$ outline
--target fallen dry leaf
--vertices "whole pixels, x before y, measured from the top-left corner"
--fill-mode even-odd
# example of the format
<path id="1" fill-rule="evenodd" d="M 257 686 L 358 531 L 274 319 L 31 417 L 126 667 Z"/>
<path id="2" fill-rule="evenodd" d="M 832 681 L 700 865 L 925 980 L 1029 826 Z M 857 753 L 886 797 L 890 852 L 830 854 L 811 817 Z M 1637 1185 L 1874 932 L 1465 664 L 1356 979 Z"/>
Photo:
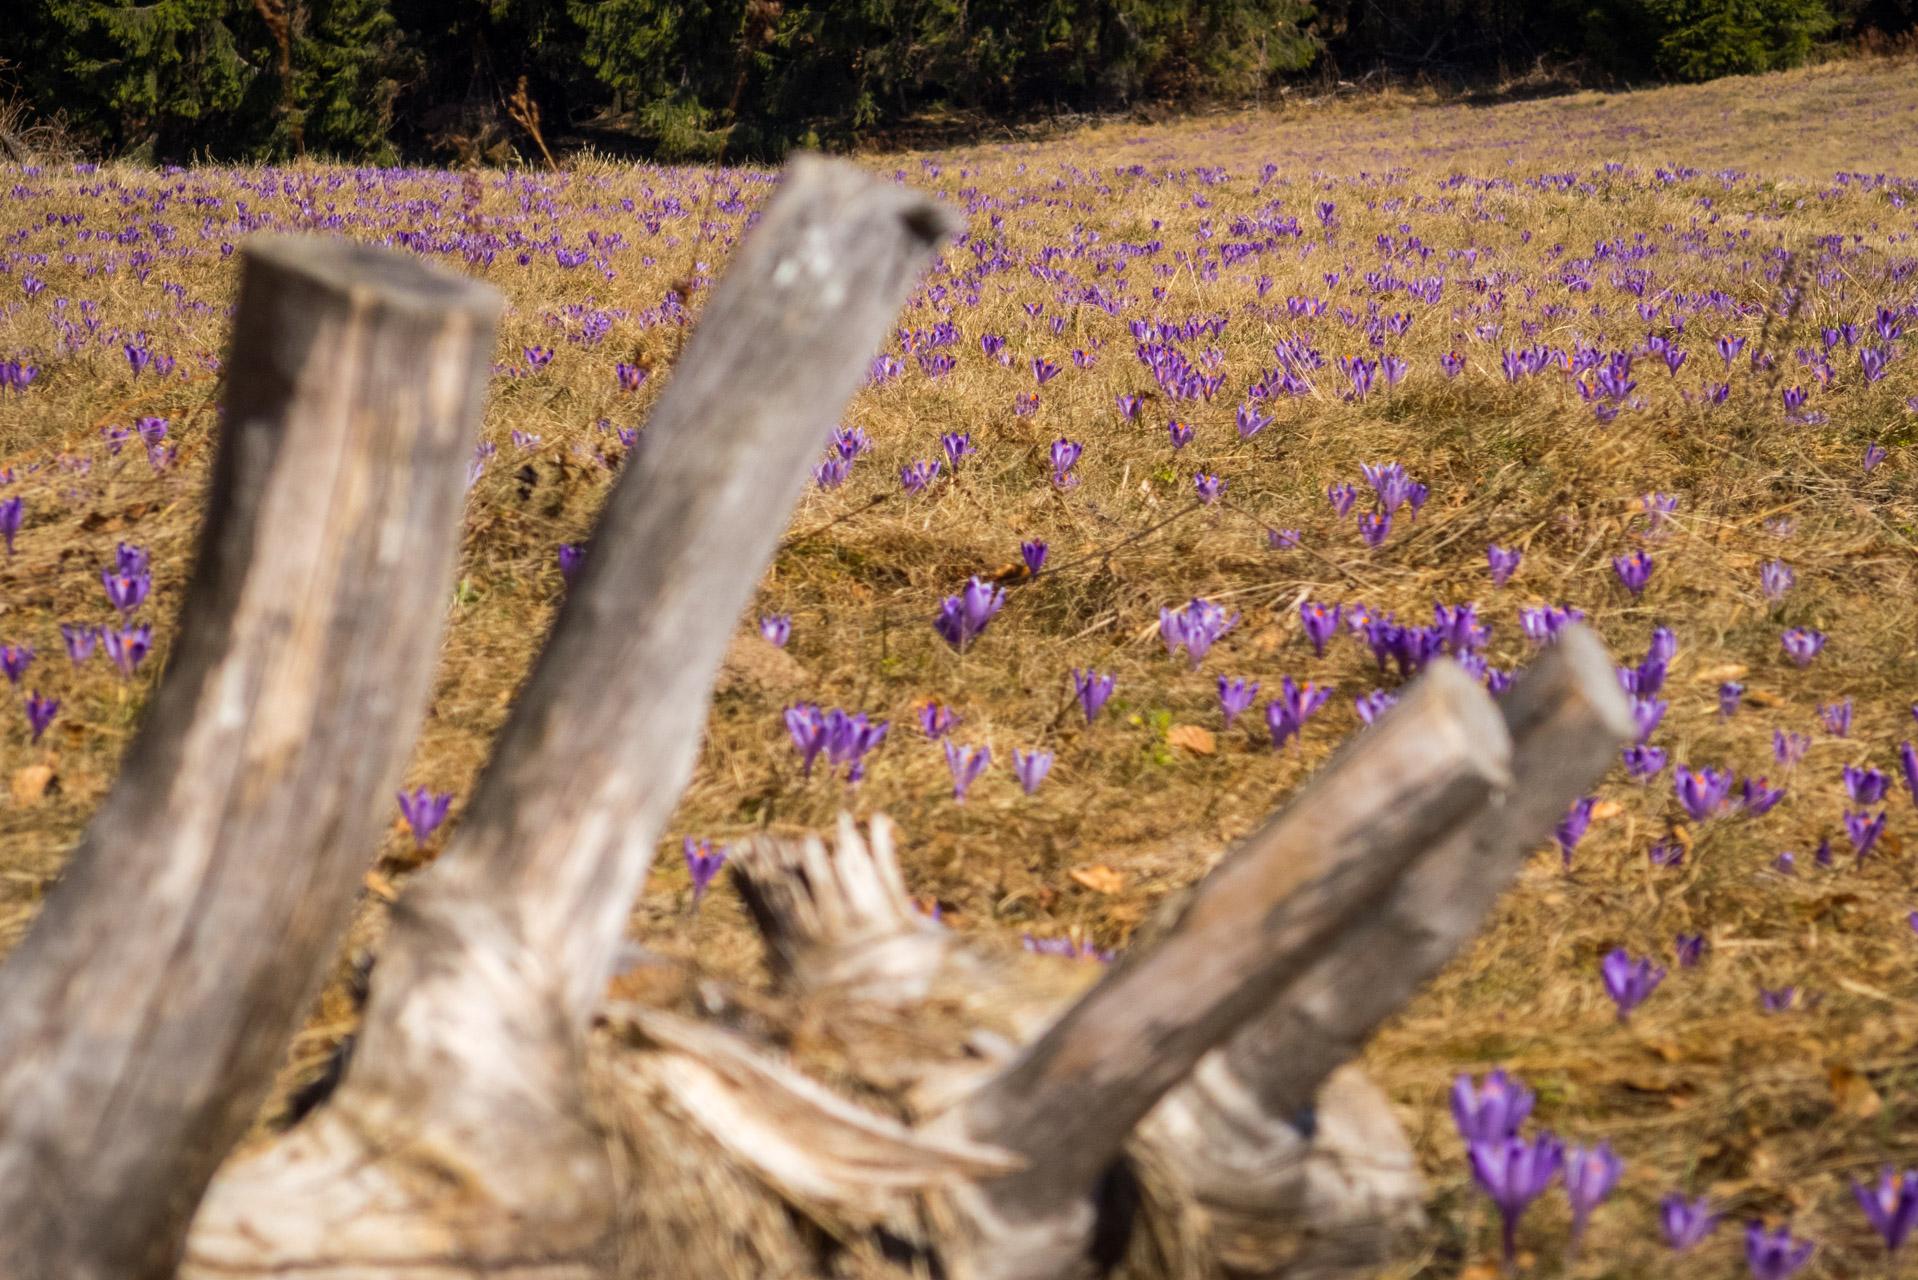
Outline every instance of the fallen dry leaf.
<path id="1" fill-rule="evenodd" d="M 1100 894 L 1113 895 L 1123 891 L 1125 881 L 1123 874 L 1102 864 L 1089 867 L 1071 869 L 1069 877 L 1079 884 Z"/>
<path id="2" fill-rule="evenodd" d="M 1828 1069 L 1828 1079 L 1835 1105 L 1841 1113 L 1861 1119 L 1869 1119 L 1884 1110 L 1882 1100 L 1869 1081 L 1848 1065 L 1835 1064 Z"/>
<path id="3" fill-rule="evenodd" d="M 1778 708 L 1786 705 L 1786 700 L 1781 696 L 1766 690 L 1758 689 L 1748 689 L 1743 696 L 1745 701 L 1769 708 Z"/>
<path id="4" fill-rule="evenodd" d="M 1168 733 L 1167 740 L 1169 745 L 1180 747 L 1199 755 L 1211 755 L 1215 749 L 1214 735 L 1204 728 L 1196 725 L 1179 725 L 1171 728 Z"/>
<path id="5" fill-rule="evenodd" d="M 1614 800 L 1604 800 L 1595 804 L 1590 812 L 1590 819 L 1595 822 L 1602 822 L 1618 816 L 1623 810 L 1622 804 Z"/>
<path id="6" fill-rule="evenodd" d="M 367 891 L 389 903 L 397 900 L 398 894 L 390 880 L 376 870 L 369 870 L 364 874 L 363 882 Z"/>
<path id="7" fill-rule="evenodd" d="M 1718 683 L 1737 680 L 1748 674 L 1750 668 L 1744 664 L 1730 663 L 1712 666 L 1699 671 L 1694 677 L 1694 681 L 1700 683 Z"/>
<path id="8" fill-rule="evenodd" d="M 49 766 L 42 764 L 23 767 L 14 774 L 11 781 L 11 794 L 15 803 L 23 805 L 35 803 L 45 794 L 54 777 L 54 770 Z"/>

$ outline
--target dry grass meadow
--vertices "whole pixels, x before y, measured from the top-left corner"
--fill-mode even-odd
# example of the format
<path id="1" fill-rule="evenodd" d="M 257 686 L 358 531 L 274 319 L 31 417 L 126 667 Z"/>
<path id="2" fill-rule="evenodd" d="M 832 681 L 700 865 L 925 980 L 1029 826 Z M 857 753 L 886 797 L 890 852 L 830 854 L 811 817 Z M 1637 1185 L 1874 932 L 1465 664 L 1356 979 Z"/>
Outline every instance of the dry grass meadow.
<path id="1" fill-rule="evenodd" d="M 1543 849 L 1468 952 L 1370 1045 L 1364 1064 L 1397 1101 L 1432 1181 L 1432 1229 L 1406 1277 L 1476 1274 L 1496 1257 L 1495 1218 L 1471 1185 L 1444 1101 L 1454 1075 L 1505 1066 L 1540 1090 L 1538 1120 L 1571 1140 L 1611 1140 L 1628 1167 L 1574 1262 L 1562 1262 L 1568 1212 L 1556 1191 L 1525 1220 L 1523 1264 L 1538 1275 L 1722 1277 L 1741 1267 L 1744 1219 L 1786 1222 L 1819 1245 L 1810 1276 L 1887 1274 L 1847 1180 L 1918 1161 L 1918 820 L 1896 764 L 1918 681 L 1918 72 L 1910 62 L 1855 62 L 1707 86 L 1474 107 L 1395 98 L 1317 104 L 867 162 L 951 200 L 971 227 L 900 319 L 902 330 L 957 326 L 955 345 L 886 348 L 900 374 L 861 393 L 845 420 L 873 442 L 836 490 L 810 489 L 760 590 L 757 613 L 792 616 L 784 662 L 741 620 L 743 654 L 716 698 L 705 753 L 632 920 L 635 937 L 726 980 L 753 981 L 755 943 L 729 887 L 694 908 L 679 842 L 822 826 L 845 804 L 900 823 L 912 888 L 965 931 L 1114 947 L 1360 727 L 1353 698 L 1397 683 L 1349 633 L 1316 659 L 1300 628 L 1300 602 L 1344 603 L 1423 622 L 1436 602 L 1478 601 L 1495 668 L 1528 662 L 1522 607 L 1579 607 L 1625 663 L 1637 663 L 1658 624 L 1677 633 L 1664 718 L 1649 740 L 1674 762 L 1766 776 L 1788 793 L 1767 815 L 1685 819 L 1667 767 L 1647 784 L 1615 771 L 1569 864 Z M 307 228 L 403 242 L 500 286 L 510 301 L 435 701 L 407 781 L 465 798 L 563 591 L 557 549 L 587 540 L 597 507 L 677 348 L 671 284 L 716 275 L 771 175 L 582 162 L 566 171 L 0 169 L 0 355 L 39 370 L 23 391 L 0 390 L 0 497 L 24 499 L 14 553 L 0 560 L 0 642 L 36 650 L 0 718 L 0 948 L 19 939 L 110 779 L 160 669 L 192 555 L 236 261 L 222 252 L 255 228 Z M 151 550 L 154 654 L 127 680 L 99 653 L 75 667 L 58 628 L 113 621 L 99 575 L 121 541 Z M 891 721 L 861 784 L 802 775 L 780 713 L 801 700 Z M 1431 490 L 1422 512 L 1371 549 L 1324 493 L 1391 459 Z M 1220 332 L 1170 340 L 1218 393 L 1174 403 L 1136 355 L 1132 321 L 1222 320 Z M 1241 615 L 1196 671 L 1159 641 L 1159 610 L 1200 596 Z M 938 604 L 974 574 L 1002 576 L 1005 607 L 962 656 L 933 631 Z M 1887 833 L 1862 862 L 1845 834 L 1845 764 L 1890 772 Z M 450 829 L 417 855 L 396 811 L 351 947 L 376 947 L 384 904 Z M 1728 1221 L 1701 1250 L 1673 1258 L 1655 1229 L 1660 1195 L 1709 1194 Z M 1271 748 L 1262 710 L 1284 674 L 1338 686 L 1297 743 Z M 994 752 L 964 805 L 915 709 L 931 698 L 959 714 L 954 740 Z M 1615 1017 L 1598 965 L 1617 946 L 1672 969 L 1628 1022 Z M 293 1050 L 288 1085 L 316 1073 L 352 1020 L 342 980 Z M 901 489 L 899 468 L 941 454 L 945 433 L 969 433 L 977 450 L 916 497 Z M 1402 358 L 1403 381 L 1351 399 L 1341 356 Z M 1116 674 L 1114 698 L 1088 727 L 1068 686 L 1073 667 Z M 1227 731 L 1214 688 L 1218 675 L 1260 680 L 1261 702 Z M 1591 380 L 1612 352 L 1635 351 L 1634 388 L 1609 402 Z M 1027 797 L 1009 768 L 1013 749 L 1054 751 L 1052 776 Z M 1611 560 L 1644 549 L 1656 566 L 1642 597 L 1621 587 Z M 1075 486 L 1054 485 L 1047 449 L 1061 437 L 1084 445 Z M 1788 662 L 1779 635 L 1800 626 L 1830 637 L 1809 667 Z M 1298 393 L 1247 398 L 1290 343 Z M 31 743 L 22 701 L 31 689 L 62 704 L 43 740 Z M 1556 363 L 1508 381 L 1503 351 L 1538 346 Z M 1779 559 L 1797 575 L 1780 602 L 1760 593 L 1760 563 Z M 1519 573 L 1495 591 L 1486 544 L 1522 549 Z M 1812 739 L 1794 768 L 1773 760 L 1775 730 Z M 1852 698 L 1850 733 L 1828 733 L 1819 707 Z M 1679 933 L 1707 936 L 1697 968 L 1672 962 Z M 1223 503 L 1195 502 L 1195 472 L 1225 479 Z M 1246 440 L 1233 425 L 1243 403 L 1275 420 Z M 142 417 L 167 420 L 156 458 L 133 432 Z M 1050 546 L 1036 578 L 1013 568 L 1031 539 Z M 175 363 L 134 375 L 128 342 Z M 637 393 L 621 389 L 619 362 L 653 370 Z M 1735 716 L 1720 714 L 1719 684 L 1745 685 Z M 1790 1008 L 1767 1013 L 1759 991 L 1791 986 Z M 1653 521 L 1644 495 L 1675 497 L 1673 514 Z M 1688 850 L 1678 866 L 1653 864 L 1660 842 Z M 1004 337 L 1007 366 L 982 351 L 981 334 Z M 1195 431 L 1182 451 L 1168 443 L 1174 415 Z M 1686 355 L 1671 373 L 1647 336 Z M 1035 356 L 1064 369 L 1040 387 Z"/>

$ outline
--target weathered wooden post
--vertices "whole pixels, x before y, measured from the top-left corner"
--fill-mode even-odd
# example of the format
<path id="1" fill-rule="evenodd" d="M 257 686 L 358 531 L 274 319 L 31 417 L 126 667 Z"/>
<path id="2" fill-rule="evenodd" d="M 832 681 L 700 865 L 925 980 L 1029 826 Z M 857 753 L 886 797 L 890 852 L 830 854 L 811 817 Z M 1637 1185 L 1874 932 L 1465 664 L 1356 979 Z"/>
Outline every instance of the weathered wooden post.
<path id="1" fill-rule="evenodd" d="M 0 969 L 0 1273 L 14 1280 L 153 1280 L 173 1274 L 189 1218 L 216 1166 L 245 1131 L 336 947 L 426 705 L 457 545 L 464 464 L 476 434 L 500 301 L 493 290 L 394 254 L 351 244 L 269 237 L 247 245 L 220 444 L 198 560 L 167 671 L 115 785 L 29 935 Z"/>

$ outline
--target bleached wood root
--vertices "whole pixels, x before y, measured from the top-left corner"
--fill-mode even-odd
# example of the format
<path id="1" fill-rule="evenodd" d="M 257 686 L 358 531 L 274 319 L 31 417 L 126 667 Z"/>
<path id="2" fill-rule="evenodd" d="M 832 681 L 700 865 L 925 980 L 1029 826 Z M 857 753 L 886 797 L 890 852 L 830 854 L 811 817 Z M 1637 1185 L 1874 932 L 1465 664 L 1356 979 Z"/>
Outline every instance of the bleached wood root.
<path id="1" fill-rule="evenodd" d="M 957 221 L 941 207 L 845 164 L 801 157 L 736 256 L 608 502 L 585 562 L 448 849 L 402 896 L 383 946 L 355 1056 L 335 1097 L 277 1145 L 230 1164 L 217 1178 L 189 1240 L 188 1274 L 425 1277 L 606 1268 L 619 1252 L 618 1152 L 588 1101 L 587 1036 L 660 832 L 693 766 L 714 674 L 817 451 L 868 371 L 870 358 L 909 287 Z M 360 1188 L 309 1204 L 307 1229 L 288 1234 L 284 1204 L 327 1176 L 307 1164 L 317 1161 Z"/>

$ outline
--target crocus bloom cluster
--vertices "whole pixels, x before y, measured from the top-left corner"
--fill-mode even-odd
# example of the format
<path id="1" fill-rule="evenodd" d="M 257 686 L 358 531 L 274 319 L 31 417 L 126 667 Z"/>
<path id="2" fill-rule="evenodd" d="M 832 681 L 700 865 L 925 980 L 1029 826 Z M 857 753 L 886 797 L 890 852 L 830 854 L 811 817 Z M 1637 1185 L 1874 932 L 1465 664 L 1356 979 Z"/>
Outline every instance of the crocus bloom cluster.
<path id="1" fill-rule="evenodd" d="M 864 777 L 863 757 L 883 742 L 890 728 L 890 722 L 871 723 L 865 713 L 850 714 L 839 708 L 824 713 L 817 704 L 805 703 L 788 707 L 784 714 L 786 726 L 795 748 L 801 753 L 803 774 L 808 777 L 818 756 L 824 752 L 831 768 L 847 765 L 846 782 L 857 783 Z"/>
<path id="2" fill-rule="evenodd" d="M 1239 620 L 1239 614 L 1227 615 L 1223 608 L 1206 600 L 1195 598 L 1179 611 L 1162 608 L 1160 614 L 1160 635 L 1171 656 L 1181 648 L 1185 649 L 1192 668 L 1196 670 L 1215 642 Z"/>
<path id="3" fill-rule="evenodd" d="M 1267 703 L 1266 716 L 1272 746 L 1276 749 L 1282 747 L 1288 738 L 1300 734 L 1306 721 L 1326 704 L 1337 686 L 1319 686 L 1310 681 L 1295 682 L 1291 676 L 1282 676 L 1280 697 Z"/>

